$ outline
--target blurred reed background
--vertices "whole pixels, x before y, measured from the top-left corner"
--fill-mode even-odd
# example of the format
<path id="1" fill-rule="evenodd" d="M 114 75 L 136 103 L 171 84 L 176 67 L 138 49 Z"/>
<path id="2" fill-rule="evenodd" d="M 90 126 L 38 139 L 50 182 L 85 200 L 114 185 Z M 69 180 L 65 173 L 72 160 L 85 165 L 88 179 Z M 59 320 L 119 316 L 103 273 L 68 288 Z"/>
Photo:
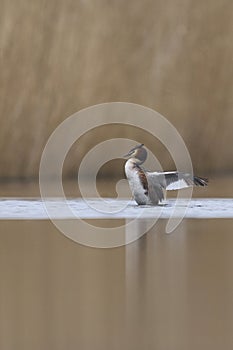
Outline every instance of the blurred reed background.
<path id="1" fill-rule="evenodd" d="M 24 179 L 37 178 L 41 153 L 49 136 L 58 125 L 70 115 L 83 108 L 95 104 L 114 101 L 126 101 L 144 105 L 156 110 L 173 123 L 184 139 L 192 157 L 193 163 L 199 174 L 208 176 L 231 173 L 233 169 L 232 154 L 233 147 L 232 126 L 233 104 L 233 2 L 229 0 L 166 0 L 123 1 L 59 0 L 42 1 L 16 0 L 8 1 L 0 0 L 0 70 L 1 74 L 0 99 L 1 126 L 0 131 L 0 179 Z M 89 148 L 106 135 L 106 130 L 100 128 L 93 133 L 87 133 L 72 156 L 67 158 L 65 176 L 73 177 L 75 167 Z M 146 137 L 148 146 L 153 148 L 154 140 L 133 130 L 115 126 L 113 130 L 109 128 L 108 137 L 131 137 L 135 136 L 143 142 Z M 119 165 L 115 162 L 108 170 L 107 174 L 111 176 Z M 159 146 L 155 153 L 158 158 L 163 157 L 163 148 Z M 170 168 L 170 160 L 168 156 L 163 167 Z"/>
<path id="2" fill-rule="evenodd" d="M 206 192 L 208 196 L 233 196 L 232 176 L 223 181 L 222 176 L 233 173 L 233 135 L 232 131 L 233 97 L 233 0 L 227 0 L 35 0 L 0 0 L 0 118 L 0 196 L 26 197 L 39 194 L 37 179 L 41 154 L 48 138 L 57 126 L 70 115 L 88 106 L 105 102 L 120 101 L 137 103 L 154 109 L 166 117 L 180 132 L 190 152 L 197 175 L 210 177 L 211 181 Z M 232 220 L 184 220 L 173 235 L 165 235 L 165 221 L 160 219 L 155 228 L 132 244 L 114 249 L 95 249 L 77 244 L 61 234 L 49 220 L 0 220 L 0 350 L 61 350 L 66 349 L 97 350 L 117 349 L 138 350 L 144 349 L 205 350 L 233 349 L 233 289 Z M 107 137 L 136 138 L 153 150 L 165 169 L 171 169 L 174 164 L 162 145 L 139 129 L 118 125 L 98 128 L 86 134 L 72 148 L 65 162 L 64 178 L 69 179 L 77 175 L 78 164 L 89 149 Z M 102 169 L 102 176 L 112 177 L 123 169 L 123 162 L 114 161 Z M 66 192 L 73 195 L 74 181 L 66 181 Z M 106 181 L 102 195 L 109 195 Z M 219 186 L 212 185 L 218 176 Z M 203 196 L 205 190 L 201 189 L 198 195 Z"/>

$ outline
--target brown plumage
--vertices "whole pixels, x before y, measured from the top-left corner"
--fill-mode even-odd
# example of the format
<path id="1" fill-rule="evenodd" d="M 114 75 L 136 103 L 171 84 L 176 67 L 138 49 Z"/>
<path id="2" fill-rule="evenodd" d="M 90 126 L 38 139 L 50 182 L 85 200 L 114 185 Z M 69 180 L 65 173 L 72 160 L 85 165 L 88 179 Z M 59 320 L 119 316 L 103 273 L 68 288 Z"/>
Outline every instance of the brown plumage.
<path id="1" fill-rule="evenodd" d="M 145 190 L 144 193 L 146 195 L 148 195 L 148 186 L 149 188 L 147 178 L 144 172 L 139 165 L 135 164 L 134 168 L 136 168 L 136 170 L 139 176 L 140 181 L 144 190 Z"/>

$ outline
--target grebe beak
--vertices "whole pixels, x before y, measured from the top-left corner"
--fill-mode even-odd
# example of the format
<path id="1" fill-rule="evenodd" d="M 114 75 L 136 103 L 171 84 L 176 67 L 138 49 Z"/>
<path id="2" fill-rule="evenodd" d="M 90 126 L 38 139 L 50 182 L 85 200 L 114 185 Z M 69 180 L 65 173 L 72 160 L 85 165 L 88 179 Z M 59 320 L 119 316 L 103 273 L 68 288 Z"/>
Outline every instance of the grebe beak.
<path id="1" fill-rule="evenodd" d="M 132 154 L 131 150 L 130 152 L 126 153 L 128 154 L 123 155 L 123 158 L 129 158 Z"/>

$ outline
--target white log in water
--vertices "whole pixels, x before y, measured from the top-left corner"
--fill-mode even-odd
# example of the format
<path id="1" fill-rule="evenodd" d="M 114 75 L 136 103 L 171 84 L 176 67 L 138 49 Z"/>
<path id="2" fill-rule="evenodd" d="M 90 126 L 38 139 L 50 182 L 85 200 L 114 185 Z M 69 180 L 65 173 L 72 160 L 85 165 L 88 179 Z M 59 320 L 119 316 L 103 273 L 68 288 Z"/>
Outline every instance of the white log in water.
<path id="1" fill-rule="evenodd" d="M 167 200 L 165 204 L 157 207 L 147 206 L 138 206 L 134 201 L 125 199 L 113 199 L 107 198 L 103 199 L 69 199 L 64 202 L 58 199 L 50 199 L 46 202 L 49 207 L 50 216 L 48 214 L 44 202 L 39 198 L 0 198 L 0 219 L 27 219 L 31 220 L 46 219 L 67 219 L 76 217 L 80 219 L 129 219 L 138 217 L 143 218 L 154 218 L 159 216 L 161 218 L 170 218 L 176 205 L 176 212 L 175 216 L 179 217 L 179 213 L 184 211 L 186 204 L 185 200 L 180 200 L 176 203 L 175 199 Z M 233 198 L 200 198 L 198 199 L 192 199 L 189 203 L 185 215 L 186 218 L 233 218 Z M 64 211 L 64 203 L 66 204 Z"/>

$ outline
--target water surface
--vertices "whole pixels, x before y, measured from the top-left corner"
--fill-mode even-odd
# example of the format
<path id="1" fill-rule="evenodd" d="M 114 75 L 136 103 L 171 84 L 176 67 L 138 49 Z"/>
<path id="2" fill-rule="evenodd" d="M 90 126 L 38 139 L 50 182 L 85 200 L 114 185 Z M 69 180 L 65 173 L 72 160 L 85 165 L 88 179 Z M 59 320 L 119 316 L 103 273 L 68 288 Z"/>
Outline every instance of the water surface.
<path id="1" fill-rule="evenodd" d="M 49 220 L 14 220 L 0 220 L 0 349 L 9 350 L 73 349 L 88 350 L 122 349 L 191 350 L 201 349 L 206 350 L 232 350 L 233 343 L 233 219 L 185 219 L 172 235 L 164 235 L 166 219 L 160 219 L 149 232 L 133 243 L 118 248 L 106 249 L 89 248 L 76 243 L 62 235 Z M 105 220 L 100 223 L 106 227 L 120 223 L 113 220 Z M 101 220 L 91 222 L 99 225 Z M 12 195 L 16 197 L 16 192 L 12 190 Z M 20 190 L 17 195 L 22 196 Z M 37 195 L 36 191 L 30 194 Z"/>

